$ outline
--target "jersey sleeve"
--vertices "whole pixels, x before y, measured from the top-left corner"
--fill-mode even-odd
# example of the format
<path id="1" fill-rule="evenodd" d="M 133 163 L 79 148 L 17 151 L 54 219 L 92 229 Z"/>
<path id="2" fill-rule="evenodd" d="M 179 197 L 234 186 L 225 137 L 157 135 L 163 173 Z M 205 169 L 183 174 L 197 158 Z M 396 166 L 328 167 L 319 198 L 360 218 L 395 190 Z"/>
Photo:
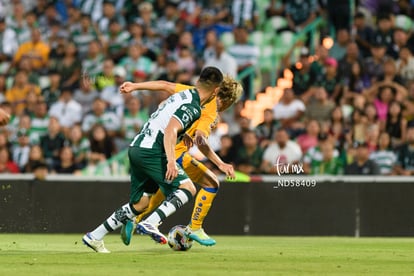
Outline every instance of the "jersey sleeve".
<path id="1" fill-rule="evenodd" d="M 184 130 L 185 129 L 186 129 L 194 123 L 200 116 L 200 109 L 199 109 L 193 105 L 189 104 L 184 104 L 174 112 L 173 117 L 175 117 L 181 124 Z"/>
<path id="2" fill-rule="evenodd" d="M 200 118 L 197 123 L 196 130 L 199 130 L 203 132 L 207 137 L 211 134 L 212 127 L 216 122 L 218 116 L 217 111 L 217 106 L 216 101 L 214 98 L 212 101 L 205 105 L 206 106 L 202 109 Z"/>
<path id="3" fill-rule="evenodd" d="M 175 91 L 173 92 L 177 93 L 182 91 L 185 90 L 194 88 L 194 86 L 190 86 L 178 83 L 177 83 L 175 87 Z"/>

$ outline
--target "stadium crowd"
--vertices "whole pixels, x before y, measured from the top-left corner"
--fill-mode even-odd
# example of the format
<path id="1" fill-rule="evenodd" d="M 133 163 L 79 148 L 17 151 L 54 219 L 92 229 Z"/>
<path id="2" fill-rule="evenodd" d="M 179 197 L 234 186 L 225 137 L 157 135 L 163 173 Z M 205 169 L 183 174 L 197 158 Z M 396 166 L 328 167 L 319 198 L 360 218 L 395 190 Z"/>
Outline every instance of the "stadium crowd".
<path id="1" fill-rule="evenodd" d="M 329 49 L 321 41 L 314 54 L 309 51 L 308 42 L 295 44 L 282 61 L 282 71 L 289 68 L 293 75 L 293 86 L 284 90 L 283 96 L 273 109 L 264 110 L 264 122 L 252 127 L 250 118 L 243 117 L 241 113 L 246 95 L 228 112 L 222 114 L 221 127 L 213 131 L 210 141 L 223 161 L 234 164 L 237 170 L 249 174 L 275 174 L 278 164 L 302 163 L 306 174 L 355 174 L 412 175 L 414 171 L 414 38 L 411 30 L 397 25 L 395 19 L 398 14 L 413 16 L 413 1 L 357 1 L 353 12 L 349 0 L 328 1 L 304 0 L 288 1 L 238 0 L 234 1 L 156 0 L 151 1 L 131 0 L 18 0 L 0 1 L 0 106 L 12 114 L 11 123 L 0 131 L 0 173 L 32 173 L 38 170 L 51 173 L 80 173 L 83 169 L 96 166 L 124 149 L 167 94 L 144 91 L 121 95 L 118 87 L 125 81 L 140 82 L 150 80 L 163 80 L 191 85 L 204 65 L 216 66 L 229 75 L 235 76 L 248 66 L 258 66 L 259 48 L 249 43 L 249 34 L 258 29 L 261 22 L 282 15 L 288 22 L 286 29 L 273 30 L 275 36 L 286 30 L 298 32 L 320 15 L 329 22 L 321 34 L 335 33 L 333 46 Z M 220 38 L 226 32 L 234 33 L 235 43 L 227 47 Z M 263 18 L 259 18 L 258 2 L 267 2 Z M 300 57 L 292 62 L 292 53 L 300 46 Z M 247 78 L 242 80 L 246 92 L 251 84 Z"/>

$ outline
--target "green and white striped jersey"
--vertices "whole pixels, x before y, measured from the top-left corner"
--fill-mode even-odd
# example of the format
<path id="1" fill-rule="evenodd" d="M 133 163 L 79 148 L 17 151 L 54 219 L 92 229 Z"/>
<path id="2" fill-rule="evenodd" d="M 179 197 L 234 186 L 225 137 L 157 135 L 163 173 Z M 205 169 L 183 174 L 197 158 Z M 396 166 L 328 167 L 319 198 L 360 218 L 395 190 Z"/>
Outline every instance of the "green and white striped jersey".
<path id="1" fill-rule="evenodd" d="M 194 87 L 172 95 L 166 100 L 160 104 L 158 108 L 151 116 L 144 126 L 140 133 L 136 135 L 130 145 L 130 146 L 134 146 L 149 149 L 153 149 L 159 152 L 164 152 L 164 132 L 171 118 L 174 117 L 181 123 L 183 129 L 179 134 L 183 134 L 195 121 L 199 119 L 201 113 L 200 100 L 197 90 Z"/>

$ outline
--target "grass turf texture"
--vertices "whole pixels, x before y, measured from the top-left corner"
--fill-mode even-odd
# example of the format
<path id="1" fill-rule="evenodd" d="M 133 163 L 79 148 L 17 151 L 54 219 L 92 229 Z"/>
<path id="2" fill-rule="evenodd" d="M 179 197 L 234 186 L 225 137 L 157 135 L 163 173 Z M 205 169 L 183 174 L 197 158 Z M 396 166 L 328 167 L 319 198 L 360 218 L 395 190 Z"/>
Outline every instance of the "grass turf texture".
<path id="1" fill-rule="evenodd" d="M 117 234 L 108 235 L 105 240 L 106 247 L 113 252 L 109 254 L 97 254 L 82 244 L 82 234 L 74 235 L 0 234 L 0 275 L 181 275 L 304 275 L 405 275 L 414 273 L 414 239 L 402 238 L 373 238 L 299 237 L 248 237 L 214 236 L 218 244 L 213 247 L 203 247 L 195 243 L 188 252 L 174 252 L 166 245 L 157 245 L 146 236 L 134 236 L 130 246 L 124 246 Z"/>

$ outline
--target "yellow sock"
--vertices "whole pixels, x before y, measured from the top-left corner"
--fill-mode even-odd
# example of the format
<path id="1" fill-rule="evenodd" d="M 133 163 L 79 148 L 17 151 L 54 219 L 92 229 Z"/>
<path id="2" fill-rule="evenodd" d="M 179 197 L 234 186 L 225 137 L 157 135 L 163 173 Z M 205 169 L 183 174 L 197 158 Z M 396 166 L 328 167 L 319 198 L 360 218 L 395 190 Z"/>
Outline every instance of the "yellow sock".
<path id="1" fill-rule="evenodd" d="M 201 228 L 205 218 L 207 215 L 209 211 L 213 201 L 216 195 L 218 188 L 203 188 L 201 189 L 200 189 L 196 197 L 195 203 L 192 214 L 191 221 L 191 226 L 190 224 L 191 229 L 196 230 Z"/>
<path id="2" fill-rule="evenodd" d="M 148 205 L 147 209 L 136 217 L 135 221 L 138 223 L 147 215 L 157 208 L 165 198 L 165 197 L 159 188 L 158 190 L 150 199 L 149 205 Z"/>

